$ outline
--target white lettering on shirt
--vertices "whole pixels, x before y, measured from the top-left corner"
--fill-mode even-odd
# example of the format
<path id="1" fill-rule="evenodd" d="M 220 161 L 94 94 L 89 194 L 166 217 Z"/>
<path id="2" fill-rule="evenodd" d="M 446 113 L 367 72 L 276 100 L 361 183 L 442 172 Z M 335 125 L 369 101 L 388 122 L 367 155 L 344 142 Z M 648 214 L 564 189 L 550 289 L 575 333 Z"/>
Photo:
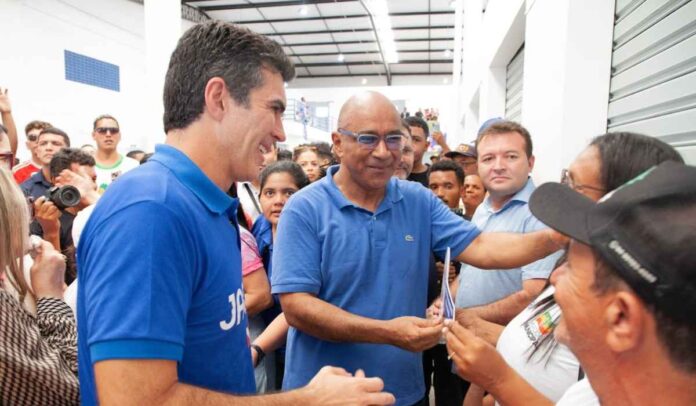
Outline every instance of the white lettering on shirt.
<path id="1" fill-rule="evenodd" d="M 230 313 L 231 320 L 227 321 L 220 321 L 219 325 L 222 330 L 225 331 L 229 330 L 234 327 L 240 325 L 246 311 L 244 299 L 244 295 L 241 288 L 235 293 L 229 294 L 228 300 L 231 306 Z"/>

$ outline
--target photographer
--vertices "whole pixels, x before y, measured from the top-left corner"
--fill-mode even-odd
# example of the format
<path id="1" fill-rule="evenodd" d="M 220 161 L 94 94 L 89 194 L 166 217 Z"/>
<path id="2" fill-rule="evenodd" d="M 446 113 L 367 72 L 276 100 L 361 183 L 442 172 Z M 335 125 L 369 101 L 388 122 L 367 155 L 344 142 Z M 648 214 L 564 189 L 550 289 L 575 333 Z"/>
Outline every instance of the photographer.
<path id="1" fill-rule="evenodd" d="M 44 238 L 67 257 L 68 267 L 64 281 L 69 284 L 75 279 L 76 274 L 74 264 L 74 245 L 72 235 L 72 226 L 76 215 L 80 210 L 88 205 L 97 198 L 94 180 L 96 176 L 94 168 L 95 164 L 94 158 L 78 149 L 67 148 L 59 151 L 52 158 L 49 165 L 50 182 L 52 186 L 45 194 L 34 201 L 34 220 L 31 224 L 30 229 L 31 234 Z M 69 171 L 93 185 L 91 192 L 88 188 L 82 188 L 82 194 L 74 186 L 64 186 L 57 180 L 64 171 Z"/>

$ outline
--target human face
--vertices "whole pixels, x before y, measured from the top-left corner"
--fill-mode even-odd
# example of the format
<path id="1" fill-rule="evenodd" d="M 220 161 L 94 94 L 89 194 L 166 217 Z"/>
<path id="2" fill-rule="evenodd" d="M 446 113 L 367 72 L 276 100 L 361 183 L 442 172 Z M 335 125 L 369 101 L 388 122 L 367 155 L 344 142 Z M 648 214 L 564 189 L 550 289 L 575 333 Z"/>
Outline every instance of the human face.
<path id="1" fill-rule="evenodd" d="M 550 280 L 555 289 L 554 297 L 561 309 L 563 315 L 554 332 L 556 339 L 560 342 L 568 346 L 581 361 L 586 360 L 586 355 L 595 353 L 604 346 L 603 337 L 606 332 L 604 320 L 604 309 L 608 302 L 609 295 L 599 295 L 593 288 L 595 269 L 597 262 L 590 247 L 579 242 L 572 240 L 569 246 L 567 261 L 552 273 Z"/>
<path id="2" fill-rule="evenodd" d="M 319 178 L 320 170 L 320 164 L 318 156 L 315 151 L 311 150 L 306 150 L 299 154 L 296 160 L 296 162 L 303 170 L 307 176 L 310 182 L 314 182 Z"/>
<path id="3" fill-rule="evenodd" d="M 478 172 L 477 159 L 473 157 L 460 155 L 456 155 L 451 159 L 455 162 L 460 166 L 466 175 L 470 175 L 479 173 Z"/>
<path id="4" fill-rule="evenodd" d="M 464 187 L 464 193 L 463 198 L 465 207 L 469 207 L 473 209 L 473 210 L 481 204 L 485 197 L 486 192 L 484 188 L 483 184 L 479 175 L 474 174 L 465 176 Z M 472 213 L 466 213 L 469 214 L 474 214 Z"/>
<path id="5" fill-rule="evenodd" d="M 446 204 L 449 208 L 453 209 L 458 208 L 461 194 L 461 186 L 458 181 L 454 171 L 448 170 L 450 171 L 434 171 L 429 174 L 429 189 Z"/>
<path id="6" fill-rule="evenodd" d="M 216 131 L 215 145 L 210 146 L 218 149 L 219 166 L 227 168 L 228 176 L 237 181 L 248 181 L 258 178 L 259 170 L 265 160 L 264 155 L 273 149 L 273 143 L 285 141 L 285 135 L 282 123 L 282 117 L 286 104 L 286 98 L 282 76 L 278 73 L 262 68 L 261 72 L 263 80 L 262 85 L 250 91 L 248 106 L 236 102 L 230 95 L 227 100 L 230 104 L 230 108 Z"/>
<path id="7" fill-rule="evenodd" d="M 55 154 L 57 152 L 61 149 L 67 147 L 64 138 L 60 135 L 48 133 L 44 133 L 38 140 L 38 144 L 37 149 L 39 159 L 42 165 L 48 165 Z"/>
<path id="8" fill-rule="evenodd" d="M 261 205 L 263 215 L 274 227 L 277 226 L 282 210 L 287 201 L 291 195 L 298 191 L 298 187 L 294 182 L 293 178 L 288 172 L 277 172 L 268 176 L 264 185 L 260 193 L 259 201 Z"/>
<path id="9" fill-rule="evenodd" d="M 421 127 L 414 127 L 410 127 L 414 152 L 414 162 L 422 162 L 423 157 L 426 150 L 427 150 L 428 144 L 427 138 L 424 131 Z"/>
<path id="10" fill-rule="evenodd" d="M 263 153 L 263 162 L 261 166 L 259 168 L 259 173 L 265 169 L 265 167 L 277 161 L 277 152 L 275 144 L 272 144 L 272 146 L 270 150 Z"/>
<path id="11" fill-rule="evenodd" d="M 396 169 L 395 174 L 399 179 L 406 180 L 410 174 L 413 168 L 414 162 L 414 150 L 412 141 L 410 137 L 404 135 L 404 142 L 402 150 L 402 155 L 399 164 Z M 407 133 L 406 129 L 402 130 Z"/>
<path id="12" fill-rule="evenodd" d="M 525 150 L 525 139 L 516 132 L 487 135 L 478 142 L 478 172 L 494 203 L 502 203 L 523 188 L 533 167 L 535 157 L 527 157 Z"/>
<path id="13" fill-rule="evenodd" d="M 596 146 L 589 146 L 572 162 L 567 171 L 567 176 L 570 186 L 580 193 L 595 201 L 599 200 L 606 192 L 602 184 L 600 171 L 601 163 L 599 151 Z"/>
<path id="14" fill-rule="evenodd" d="M 97 176 L 96 171 L 94 166 L 86 165 L 80 165 L 76 163 L 71 163 L 70 170 L 78 175 L 90 180 L 94 183 L 94 187 L 96 190 L 96 182 Z"/>
<path id="15" fill-rule="evenodd" d="M 97 145 L 97 150 L 101 151 L 110 152 L 116 150 L 117 147 L 121 139 L 121 135 L 119 125 L 115 120 L 105 118 L 98 121 L 93 132 L 93 138 Z"/>
<path id="16" fill-rule="evenodd" d="M 38 160 L 37 150 L 36 149 L 38 145 L 38 137 L 41 131 L 41 129 L 36 128 L 31 130 L 27 133 L 27 138 L 26 145 L 27 149 L 32 155 L 32 159 Z"/>
<path id="17" fill-rule="evenodd" d="M 352 136 L 333 133 L 333 139 L 335 148 L 341 160 L 341 171 L 345 170 L 349 175 L 350 183 L 364 193 L 378 193 L 384 190 L 387 183 L 393 175 L 401 159 L 401 149 L 388 149 L 384 139 L 387 135 L 402 134 L 400 118 L 390 101 L 377 98 L 366 100 L 362 107 L 353 109 L 345 118 L 345 122 L 349 124 L 345 129 L 356 134 L 372 134 L 380 136 L 381 140 L 375 148 L 367 148 L 361 144 Z"/>

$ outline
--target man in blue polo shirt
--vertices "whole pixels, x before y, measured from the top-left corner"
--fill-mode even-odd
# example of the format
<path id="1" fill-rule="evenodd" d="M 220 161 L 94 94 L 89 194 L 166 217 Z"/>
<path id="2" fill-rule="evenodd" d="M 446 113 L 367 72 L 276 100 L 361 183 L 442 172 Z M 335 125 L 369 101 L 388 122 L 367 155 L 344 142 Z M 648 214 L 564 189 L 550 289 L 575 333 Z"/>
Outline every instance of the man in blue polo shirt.
<path id="1" fill-rule="evenodd" d="M 448 247 L 459 260 L 489 268 L 519 266 L 556 251 L 558 242 L 549 230 L 525 235 L 505 234 L 482 234 L 472 225 L 454 214 L 428 190 L 418 184 L 391 178 L 401 158 L 402 138 L 399 114 L 387 98 L 377 92 L 367 92 L 351 97 L 341 109 L 337 131 L 332 134 L 334 149 L 341 159 L 341 166 L 329 168 L 325 178 L 295 194 L 285 207 L 279 224 L 274 253 L 273 293 L 280 294 L 283 309 L 291 328 L 288 336 L 284 390 L 305 385 L 323 364 L 337 365 L 352 371 L 359 367 L 384 379 L 386 390 L 394 394 L 399 405 L 415 404 L 421 400 L 424 391 L 421 358 L 419 352 L 436 344 L 440 338 L 442 322 L 425 319 L 429 255 L 431 250 L 442 256 Z"/>
<path id="2" fill-rule="evenodd" d="M 242 399 L 234 395 L 253 394 L 255 387 L 247 334 L 247 317 L 242 286 L 240 249 L 235 218 L 237 202 L 225 194 L 233 182 L 256 177 L 264 153 L 274 142 L 285 140 L 281 120 L 285 104 L 284 82 L 293 78 L 294 68 L 278 44 L 246 29 L 220 22 L 212 22 L 192 27 L 180 40 L 171 58 L 164 91 L 166 145 L 159 145 L 148 163 L 122 176 L 100 199 L 83 232 L 79 246 L 78 337 L 79 371 L 83 404 L 241 404 L 325 404 L 329 398 L 370 404 L 389 404 L 394 397 L 381 391 L 383 382 L 377 378 L 365 378 L 361 371 L 354 377 L 339 368 L 324 368 L 305 389 L 263 397 Z"/>

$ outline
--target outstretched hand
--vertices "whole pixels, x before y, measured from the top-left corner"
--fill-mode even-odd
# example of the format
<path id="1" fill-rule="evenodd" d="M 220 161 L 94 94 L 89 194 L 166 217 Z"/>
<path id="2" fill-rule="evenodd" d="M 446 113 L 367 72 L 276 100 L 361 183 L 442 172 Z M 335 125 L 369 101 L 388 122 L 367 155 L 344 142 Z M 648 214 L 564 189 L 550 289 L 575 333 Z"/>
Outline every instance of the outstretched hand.
<path id="1" fill-rule="evenodd" d="M 367 378 L 362 370 L 358 370 L 354 376 L 342 368 L 325 366 L 315 376 L 306 387 L 313 399 L 312 404 L 333 406 L 364 405 L 391 405 L 396 401 L 393 395 L 383 391 L 384 385 L 383 380 L 377 377 Z"/>

